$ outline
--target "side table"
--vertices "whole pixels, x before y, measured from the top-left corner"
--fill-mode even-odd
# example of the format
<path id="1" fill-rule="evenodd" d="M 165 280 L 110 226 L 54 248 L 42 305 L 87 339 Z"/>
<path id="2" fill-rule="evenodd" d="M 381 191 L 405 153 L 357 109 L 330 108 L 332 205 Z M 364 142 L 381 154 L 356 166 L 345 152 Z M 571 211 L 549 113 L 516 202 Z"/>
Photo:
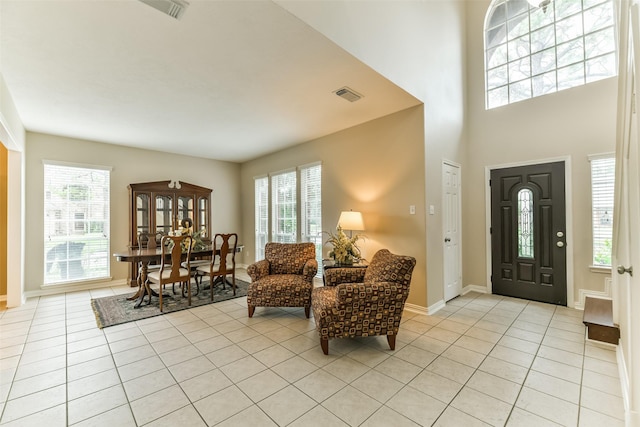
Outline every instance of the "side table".
<path id="1" fill-rule="evenodd" d="M 325 283 L 325 273 L 328 269 L 337 268 L 367 268 L 369 265 L 366 260 L 361 260 L 360 262 L 351 264 L 340 264 L 331 259 L 322 259 L 323 269 L 323 286 Z"/>

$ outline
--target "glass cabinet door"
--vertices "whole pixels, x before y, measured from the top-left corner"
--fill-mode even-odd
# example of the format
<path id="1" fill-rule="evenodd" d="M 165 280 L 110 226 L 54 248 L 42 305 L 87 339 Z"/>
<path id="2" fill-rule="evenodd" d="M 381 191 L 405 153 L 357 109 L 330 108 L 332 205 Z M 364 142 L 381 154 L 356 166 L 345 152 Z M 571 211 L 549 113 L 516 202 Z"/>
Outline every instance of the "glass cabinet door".
<path id="1" fill-rule="evenodd" d="M 149 223 L 150 219 L 149 210 L 149 204 L 150 198 L 149 194 L 146 193 L 136 194 L 136 227 L 135 234 L 137 235 L 141 232 L 149 232 Z"/>
<path id="2" fill-rule="evenodd" d="M 194 200 L 192 196 L 177 196 L 177 220 L 178 222 L 177 227 L 180 227 L 182 219 L 191 219 L 192 224 L 194 220 Z"/>
<path id="3" fill-rule="evenodd" d="M 173 220 L 173 197 L 170 195 L 156 195 L 155 200 L 155 220 L 156 232 L 160 232 L 167 235 L 174 227 Z"/>
<path id="4" fill-rule="evenodd" d="M 209 227 L 208 220 L 209 216 L 208 205 L 208 199 L 204 197 L 200 197 L 198 200 L 198 226 L 201 231 L 201 237 L 205 238 L 209 237 L 208 228 Z"/>

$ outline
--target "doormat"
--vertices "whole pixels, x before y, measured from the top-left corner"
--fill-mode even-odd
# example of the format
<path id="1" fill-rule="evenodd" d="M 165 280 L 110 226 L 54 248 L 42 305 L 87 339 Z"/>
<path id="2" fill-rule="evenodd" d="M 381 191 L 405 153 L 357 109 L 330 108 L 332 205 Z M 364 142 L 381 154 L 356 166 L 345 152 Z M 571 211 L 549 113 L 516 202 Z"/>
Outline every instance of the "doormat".
<path id="1" fill-rule="evenodd" d="M 224 290 L 221 285 L 214 286 L 214 301 L 210 300 L 210 289 L 208 280 L 202 282 L 198 295 L 192 295 L 192 303 L 189 307 L 187 297 L 182 297 L 180 289 L 176 288 L 177 295 L 173 295 L 169 284 L 163 292 L 163 313 L 159 309 L 159 302 L 157 297 L 152 297 L 151 303 L 147 306 L 148 296 L 139 308 L 133 308 L 137 301 L 126 300 L 135 292 L 125 294 L 92 299 L 91 303 L 96 319 L 97 325 L 100 329 L 107 327 L 161 315 L 186 309 L 246 296 L 249 283 L 236 278 L 236 295 L 233 294 L 232 287 L 227 284 Z M 195 294 L 196 285 L 192 283 L 192 290 Z"/>

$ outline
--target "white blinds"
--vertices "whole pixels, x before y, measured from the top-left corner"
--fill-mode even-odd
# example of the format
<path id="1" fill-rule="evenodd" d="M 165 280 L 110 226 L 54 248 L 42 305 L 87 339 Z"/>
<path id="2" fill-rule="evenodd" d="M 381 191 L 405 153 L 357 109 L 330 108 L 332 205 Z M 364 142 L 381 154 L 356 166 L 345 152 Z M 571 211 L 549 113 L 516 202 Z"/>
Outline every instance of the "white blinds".
<path id="1" fill-rule="evenodd" d="M 611 266 L 612 233 L 612 228 L 614 197 L 615 159 L 609 156 L 591 157 L 592 218 L 593 230 L 593 265 L 600 266 Z"/>
<path id="2" fill-rule="evenodd" d="M 268 181 L 268 177 L 261 177 L 254 180 L 255 188 L 255 259 L 256 261 L 264 259 L 264 249 L 268 239 L 268 218 L 269 211 L 268 208 L 268 192 L 269 186 Z"/>
<path id="3" fill-rule="evenodd" d="M 109 252 L 110 230 L 109 214 L 110 208 L 110 170 L 53 164 L 44 164 L 44 254 L 45 266 L 44 283 L 48 284 L 110 277 L 110 257 Z"/>
<path id="4" fill-rule="evenodd" d="M 273 175 L 271 178 L 272 202 L 272 226 L 273 230 L 272 237 L 272 241 L 286 243 L 294 243 L 297 239 L 297 210 L 296 172 L 292 171 Z"/>
<path id="5" fill-rule="evenodd" d="M 321 210 L 322 206 L 321 199 L 321 166 L 320 164 L 300 168 L 301 192 L 301 240 L 305 242 L 313 242 L 316 247 L 316 258 L 321 266 L 322 264 L 322 229 Z"/>

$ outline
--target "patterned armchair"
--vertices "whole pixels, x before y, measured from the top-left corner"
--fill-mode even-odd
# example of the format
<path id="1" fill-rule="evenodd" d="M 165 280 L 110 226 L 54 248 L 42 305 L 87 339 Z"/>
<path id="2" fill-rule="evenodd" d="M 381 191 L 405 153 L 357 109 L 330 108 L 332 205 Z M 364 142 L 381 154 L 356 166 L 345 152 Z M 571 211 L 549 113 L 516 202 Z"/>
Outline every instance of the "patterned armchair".
<path id="1" fill-rule="evenodd" d="M 315 245 L 311 243 L 280 243 L 270 242 L 265 245 L 265 259 L 249 265 L 247 271 L 252 281 L 248 288 L 247 294 L 248 316 L 253 317 L 255 307 L 305 307 L 305 316 L 309 319 L 313 286 L 313 279 L 318 270 L 318 264 L 315 258 Z"/>
<path id="2" fill-rule="evenodd" d="M 312 306 L 317 330 L 320 336 L 320 342 L 324 355 L 328 354 L 328 339 L 361 336 L 386 335 L 391 350 L 395 350 L 395 340 L 398 333 L 405 302 L 408 295 L 412 274 L 416 261 L 414 257 L 391 254 L 390 250 L 384 249 L 376 253 L 367 269 L 345 268 L 330 269 L 325 271 L 325 287 L 313 289 Z"/>

